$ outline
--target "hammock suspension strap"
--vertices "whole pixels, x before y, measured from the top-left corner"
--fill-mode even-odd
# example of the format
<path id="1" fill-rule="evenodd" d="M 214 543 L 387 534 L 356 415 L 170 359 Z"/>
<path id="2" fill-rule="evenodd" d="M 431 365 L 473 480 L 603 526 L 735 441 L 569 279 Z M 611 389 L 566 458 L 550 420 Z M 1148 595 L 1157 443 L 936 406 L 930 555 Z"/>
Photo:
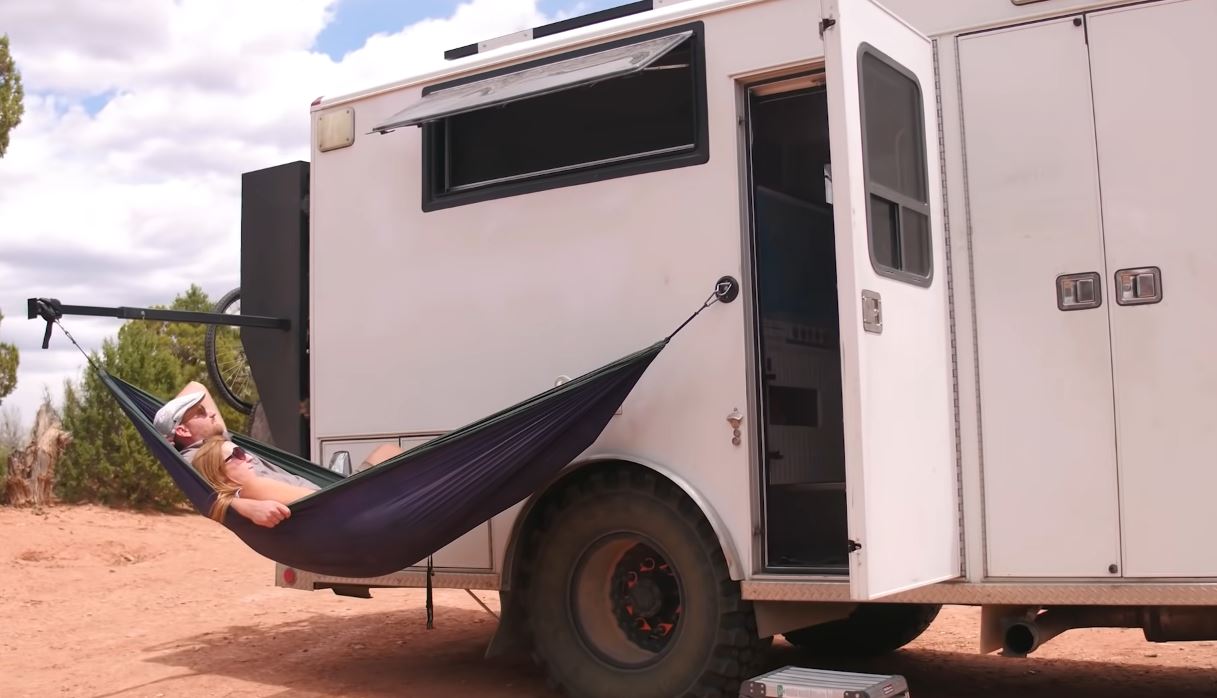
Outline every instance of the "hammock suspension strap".
<path id="1" fill-rule="evenodd" d="M 432 577 L 434 576 L 433 565 L 433 556 L 428 556 L 427 566 L 425 574 L 426 576 L 426 599 L 425 603 L 426 609 L 426 629 L 430 630 L 434 629 L 434 613 Z"/>
<path id="2" fill-rule="evenodd" d="M 740 284 L 737 280 L 729 276 L 723 276 L 716 284 L 714 290 L 700 308 L 696 311 L 669 335 L 665 341 L 669 341 L 702 312 L 717 302 L 731 303 L 738 296 Z"/>

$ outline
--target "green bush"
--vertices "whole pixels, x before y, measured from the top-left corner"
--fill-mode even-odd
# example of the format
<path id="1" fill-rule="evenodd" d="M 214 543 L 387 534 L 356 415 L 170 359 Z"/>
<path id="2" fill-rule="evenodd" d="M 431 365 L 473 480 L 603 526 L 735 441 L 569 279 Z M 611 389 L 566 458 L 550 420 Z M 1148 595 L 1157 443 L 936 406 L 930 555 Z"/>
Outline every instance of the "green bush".
<path id="1" fill-rule="evenodd" d="M 56 471 L 56 495 L 66 502 L 94 502 L 117 507 L 172 509 L 186 501 L 160 464 L 153 457 L 94 369 L 88 367 L 79 385 L 65 384 L 63 426 L 74 437 Z M 129 321 L 119 330 L 117 341 L 105 340 L 100 353 L 92 356 L 106 371 L 164 400 L 174 395 L 190 380 L 207 384 L 203 345 L 205 326 L 182 323 Z M 201 289 L 193 285 L 183 296 L 179 296 L 170 307 L 176 310 L 211 311 L 211 303 Z M 241 415 L 221 404 L 221 412 L 226 423 L 234 428 L 242 425 Z"/>

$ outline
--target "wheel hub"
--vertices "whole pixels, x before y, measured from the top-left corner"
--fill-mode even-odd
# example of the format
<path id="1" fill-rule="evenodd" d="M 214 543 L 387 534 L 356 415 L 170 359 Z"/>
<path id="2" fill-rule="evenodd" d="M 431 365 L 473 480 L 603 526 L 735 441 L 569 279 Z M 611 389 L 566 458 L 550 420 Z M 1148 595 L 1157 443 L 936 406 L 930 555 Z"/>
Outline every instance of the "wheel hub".
<path id="1" fill-rule="evenodd" d="M 621 558 L 614 569 L 612 589 L 614 610 L 619 626 L 631 643 L 651 652 L 660 652 L 667 646 L 678 623 L 682 610 L 679 582 L 675 573 L 665 559 L 649 546 L 639 543 L 630 548 Z"/>
<path id="2" fill-rule="evenodd" d="M 656 582 L 649 578 L 638 578 L 636 574 L 632 576 L 635 580 L 634 588 L 627 590 L 626 605 L 634 608 L 637 613 L 643 616 L 653 616 L 662 609 L 662 594 Z"/>

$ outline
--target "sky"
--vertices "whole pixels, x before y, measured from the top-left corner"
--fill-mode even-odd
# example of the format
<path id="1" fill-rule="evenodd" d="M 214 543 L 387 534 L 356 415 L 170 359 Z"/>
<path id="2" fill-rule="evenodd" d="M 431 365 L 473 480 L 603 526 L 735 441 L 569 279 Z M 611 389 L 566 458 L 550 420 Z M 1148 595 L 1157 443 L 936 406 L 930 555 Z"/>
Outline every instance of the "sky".
<path id="1" fill-rule="evenodd" d="M 309 157 L 309 106 L 316 97 L 337 95 L 394 81 L 441 64 L 444 50 L 623 3 L 627 0 L 24 0 L 0 1 L 0 34 L 8 34 L 25 90 L 25 113 L 0 164 L 0 337 L 20 350 L 17 390 L 3 401 L 2 409 L 29 426 L 46 391 L 58 407 L 65 379 L 78 380 L 86 360 L 56 329 L 49 351 L 40 349 L 44 322 L 26 319 L 26 298 L 54 296 L 66 304 L 140 307 L 168 303 L 196 282 L 215 300 L 239 283 L 240 174 Z M 103 339 L 116 336 L 122 320 L 68 316 L 63 322 L 87 351 L 99 350 Z"/>

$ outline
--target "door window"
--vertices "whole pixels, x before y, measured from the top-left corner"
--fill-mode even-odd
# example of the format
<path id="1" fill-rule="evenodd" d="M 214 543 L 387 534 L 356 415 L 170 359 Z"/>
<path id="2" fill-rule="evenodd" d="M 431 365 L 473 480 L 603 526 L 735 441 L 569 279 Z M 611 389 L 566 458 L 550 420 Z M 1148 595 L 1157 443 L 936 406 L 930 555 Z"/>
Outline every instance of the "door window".
<path id="1" fill-rule="evenodd" d="M 877 273 L 927 287 L 932 277 L 932 257 L 924 131 L 922 93 L 916 77 L 871 47 L 864 44 L 860 49 L 859 58 L 863 129 L 863 147 L 868 208 L 868 230 L 872 261 Z"/>

